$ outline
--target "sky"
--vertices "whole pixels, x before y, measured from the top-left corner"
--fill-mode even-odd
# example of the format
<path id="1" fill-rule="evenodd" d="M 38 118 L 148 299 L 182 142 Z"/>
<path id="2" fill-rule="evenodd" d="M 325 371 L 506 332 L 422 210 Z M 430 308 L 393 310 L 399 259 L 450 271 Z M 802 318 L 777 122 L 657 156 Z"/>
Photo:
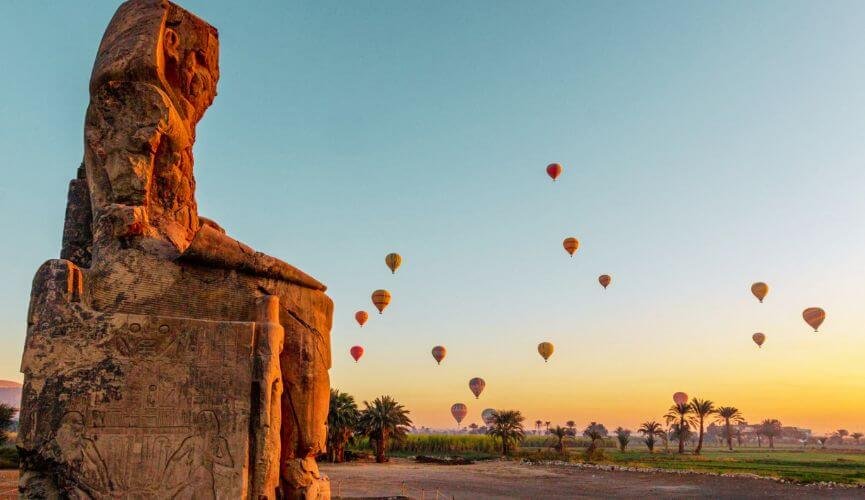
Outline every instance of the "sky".
<path id="1" fill-rule="evenodd" d="M 455 427 L 448 408 L 459 401 L 470 408 L 465 423 L 478 422 L 483 408 L 519 408 L 528 419 L 630 427 L 663 416 L 675 390 L 740 408 L 749 421 L 773 418 L 821 433 L 840 428 L 865 432 L 865 69 L 865 3 L 853 1 L 604 2 L 416 1 L 293 2 L 188 0 L 181 4 L 220 29 L 220 94 L 198 127 L 195 169 L 199 210 L 243 242 L 295 265 L 324 282 L 335 304 L 331 384 L 363 401 L 388 393 L 405 405 L 417 426 Z M 59 255 L 67 185 L 82 158 L 82 128 L 89 73 L 102 33 L 119 1 L 0 1 L 0 148 L 3 152 L 1 185 L 0 378 L 18 381 L 31 279 L 41 262 Z M 393 292 L 391 306 L 360 329 L 352 319 L 356 309 L 374 311 L 369 294 L 380 287 Z M 829 316 L 817 334 L 801 320 L 802 309 L 823 306 Z M 772 287 L 763 305 L 750 295 L 750 284 L 761 279 Z M 383 259 L 392 250 L 403 255 L 403 266 L 392 276 Z M 488 385 L 478 401 L 469 393 L 468 380 L 479 375 Z M 560 244 L 567 235 L 579 237 L 582 247 L 570 259 Z M 546 364 L 535 350 L 540 341 L 554 342 L 557 351 Z M 564 174 L 553 184 L 543 171 L 550 161 L 564 164 Z M 436 367 L 429 350 L 440 343 L 449 349 L 444 363 Z M 356 365 L 347 352 L 356 343 L 367 351 Z M 762 350 L 750 341 L 756 330 L 768 335 Z M 606 291 L 596 281 L 604 272 L 614 278 Z"/>

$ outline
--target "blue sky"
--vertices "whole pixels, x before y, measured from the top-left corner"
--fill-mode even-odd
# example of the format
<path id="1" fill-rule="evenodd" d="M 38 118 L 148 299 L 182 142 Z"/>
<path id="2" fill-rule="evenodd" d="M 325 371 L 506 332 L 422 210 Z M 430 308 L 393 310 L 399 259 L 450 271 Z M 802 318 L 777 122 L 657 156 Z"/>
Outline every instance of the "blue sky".
<path id="1" fill-rule="evenodd" d="M 492 2 L 241 2 L 183 1 L 183 5 L 220 29 L 222 75 L 217 98 L 200 126 L 195 152 L 199 210 L 246 243 L 298 266 L 328 284 L 336 304 L 333 383 L 365 400 L 389 392 L 408 404 L 421 424 L 446 425 L 450 403 L 468 400 L 467 379 L 485 376 L 490 404 L 516 406 L 530 417 L 606 419 L 631 426 L 637 414 L 655 417 L 667 406 L 670 393 L 679 389 L 716 399 L 731 398 L 747 413 L 822 426 L 865 426 L 865 406 L 848 405 L 847 395 L 863 390 L 865 247 L 865 64 L 865 4 L 858 2 Z M 30 281 L 41 261 L 58 256 L 67 183 L 81 160 L 88 77 L 99 39 L 118 2 L 0 2 L 0 147 L 4 152 L 0 217 L 6 244 L 0 247 L 0 378 L 17 379 Z M 395 294 L 391 308 L 359 331 L 351 318 L 377 288 L 388 288 Z M 824 337 L 811 336 L 798 315 L 811 304 L 829 310 Z M 840 411 L 816 416 L 790 394 L 812 394 Z M 757 307 L 747 288 L 757 279 L 773 286 L 766 307 Z M 551 339 L 558 349 L 549 366 L 540 365 L 534 345 Z M 449 359 L 435 372 L 428 350 L 439 342 L 449 347 Z M 558 385 L 582 388 L 588 380 L 593 388 L 549 405 Z M 392 277 L 382 261 L 390 250 L 404 255 L 404 267 Z M 560 240 L 574 234 L 583 244 L 574 260 L 565 255 Z M 566 171 L 555 185 L 543 173 L 548 162 L 563 162 Z M 606 395 L 615 387 L 637 402 L 622 410 Z M 346 350 L 355 343 L 368 348 L 361 364 L 351 363 Z M 767 343 L 756 358 L 749 335 L 765 330 Z M 595 280 L 600 273 L 613 274 L 613 285 L 604 292 Z"/>

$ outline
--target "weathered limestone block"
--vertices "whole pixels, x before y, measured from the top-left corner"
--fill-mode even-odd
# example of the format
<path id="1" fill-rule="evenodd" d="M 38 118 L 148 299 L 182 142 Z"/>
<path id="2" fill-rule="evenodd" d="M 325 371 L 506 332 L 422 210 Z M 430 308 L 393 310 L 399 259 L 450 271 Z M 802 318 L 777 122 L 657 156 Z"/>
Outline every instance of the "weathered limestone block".
<path id="1" fill-rule="evenodd" d="M 22 457 L 20 491 L 25 498 L 330 498 L 329 481 L 318 472 L 314 457 L 324 452 L 329 395 L 330 335 L 333 305 L 322 284 L 294 267 L 232 239 L 216 223 L 198 215 L 192 155 L 196 126 L 215 97 L 218 78 L 218 35 L 214 27 L 166 0 L 129 0 L 118 8 L 101 41 L 90 84 L 90 103 L 85 117 L 85 161 L 70 185 L 61 258 L 44 263 L 34 279 L 22 367 L 25 379 L 18 446 Z"/>

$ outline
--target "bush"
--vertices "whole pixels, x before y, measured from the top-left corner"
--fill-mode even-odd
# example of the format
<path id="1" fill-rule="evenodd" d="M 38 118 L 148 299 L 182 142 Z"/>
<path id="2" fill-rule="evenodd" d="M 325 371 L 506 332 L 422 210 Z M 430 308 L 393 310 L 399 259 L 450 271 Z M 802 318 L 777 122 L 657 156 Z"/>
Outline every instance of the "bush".
<path id="1" fill-rule="evenodd" d="M 0 448 L 0 469 L 17 469 L 19 466 L 19 458 L 17 448 L 10 446 L 4 446 Z"/>

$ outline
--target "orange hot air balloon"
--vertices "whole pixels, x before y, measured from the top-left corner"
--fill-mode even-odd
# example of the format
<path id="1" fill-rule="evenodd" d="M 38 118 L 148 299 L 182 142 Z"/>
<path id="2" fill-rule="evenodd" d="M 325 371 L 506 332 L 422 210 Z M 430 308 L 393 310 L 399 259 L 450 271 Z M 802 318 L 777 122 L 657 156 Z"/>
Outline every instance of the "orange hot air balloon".
<path id="1" fill-rule="evenodd" d="M 432 350 L 432 355 L 435 360 L 439 365 L 446 355 L 447 352 L 445 346 L 435 346 Z"/>
<path id="2" fill-rule="evenodd" d="M 807 323 L 817 332 L 820 325 L 822 324 L 826 317 L 826 313 L 822 308 L 816 307 L 811 307 L 804 310 L 802 314 L 805 321 Z"/>
<path id="3" fill-rule="evenodd" d="M 545 362 L 550 358 L 554 351 L 554 347 L 552 343 L 548 342 L 543 342 L 538 345 L 537 349 L 539 354 L 544 358 Z"/>
<path id="4" fill-rule="evenodd" d="M 365 311 L 357 311 L 355 314 L 355 318 L 360 327 L 363 327 L 364 325 L 367 321 L 369 316 L 367 312 Z"/>
<path id="5" fill-rule="evenodd" d="M 759 332 L 752 334 L 752 340 L 759 346 L 757 347 L 761 347 L 763 343 L 764 343 L 766 338 L 765 334 Z"/>
<path id="6" fill-rule="evenodd" d="M 467 414 L 467 408 L 465 404 L 460 403 L 456 403 L 451 406 L 451 411 L 453 418 L 458 422 L 458 426 Z"/>
<path id="7" fill-rule="evenodd" d="M 479 399 L 479 396 L 485 387 L 485 382 L 482 378 L 476 377 L 470 380 L 468 385 L 472 393 L 475 395 L 476 399 Z"/>
<path id="8" fill-rule="evenodd" d="M 569 237 L 563 240 L 563 246 L 568 253 L 572 256 L 576 252 L 579 247 L 579 242 L 577 238 L 573 237 Z"/>
<path id="9" fill-rule="evenodd" d="M 355 361 L 357 363 L 359 359 L 363 356 L 364 352 L 364 351 L 363 347 L 362 347 L 358 345 L 351 347 L 350 352 L 350 353 L 352 357 Z"/>
<path id="10" fill-rule="evenodd" d="M 598 279 L 599 282 L 603 287 L 605 289 L 610 285 L 611 281 L 611 276 L 609 275 L 603 274 L 605 275 L 601 275 Z"/>
<path id="11" fill-rule="evenodd" d="M 400 266 L 402 262 L 401 256 L 397 253 L 389 253 L 385 258 L 385 262 L 387 266 L 392 272 L 393 275 L 395 272 Z"/>
<path id="12" fill-rule="evenodd" d="M 563 171 L 562 165 L 558 163 L 550 163 L 546 168 L 547 173 L 552 179 L 554 181 L 560 176 Z"/>
<path id="13" fill-rule="evenodd" d="M 686 393 L 682 392 L 677 392 L 673 394 L 673 400 L 675 404 L 680 406 L 686 404 L 688 400 L 688 396 Z"/>
<path id="14" fill-rule="evenodd" d="M 372 301 L 381 314 L 391 301 L 391 294 L 387 290 L 381 289 L 373 292 L 372 297 Z"/>
<path id="15" fill-rule="evenodd" d="M 768 284 L 761 282 L 757 282 L 751 285 L 751 290 L 752 294 L 758 299 L 760 303 L 762 303 L 769 290 Z"/>
<path id="16" fill-rule="evenodd" d="M 495 414 L 495 410 L 491 408 L 486 408 L 488 409 L 483 410 L 481 414 L 482 419 L 485 425 L 489 426 L 493 423 L 493 419 Z"/>

